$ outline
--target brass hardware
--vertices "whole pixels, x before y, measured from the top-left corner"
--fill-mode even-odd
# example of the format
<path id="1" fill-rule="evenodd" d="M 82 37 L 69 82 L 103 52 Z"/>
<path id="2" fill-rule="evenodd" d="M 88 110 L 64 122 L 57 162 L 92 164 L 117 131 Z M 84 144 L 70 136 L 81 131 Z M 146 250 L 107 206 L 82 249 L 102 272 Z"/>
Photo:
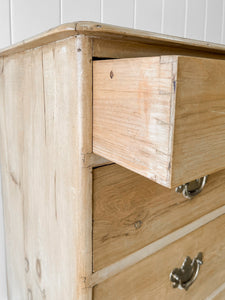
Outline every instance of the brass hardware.
<path id="1" fill-rule="evenodd" d="M 198 275 L 200 269 L 200 265 L 204 264 L 203 263 L 203 255 L 201 252 L 192 260 L 188 255 L 184 261 L 181 267 L 182 268 L 175 268 L 170 274 L 170 280 L 173 284 L 173 288 L 177 288 L 181 289 L 188 290 L 188 289 L 196 279 Z"/>
<path id="2" fill-rule="evenodd" d="M 188 199 L 191 199 L 202 191 L 206 183 L 207 179 L 208 176 L 205 176 L 190 182 L 183 185 L 178 186 L 175 190 L 178 193 L 183 193 L 183 196 Z"/>

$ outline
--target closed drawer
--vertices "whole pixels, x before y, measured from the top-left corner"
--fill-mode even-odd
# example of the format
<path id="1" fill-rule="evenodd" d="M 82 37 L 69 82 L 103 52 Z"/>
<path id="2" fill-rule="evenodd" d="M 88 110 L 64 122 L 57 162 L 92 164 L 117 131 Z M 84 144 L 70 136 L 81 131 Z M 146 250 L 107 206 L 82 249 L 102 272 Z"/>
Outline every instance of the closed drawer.
<path id="1" fill-rule="evenodd" d="M 225 217 L 224 215 L 201 227 L 185 237 L 168 246 L 151 256 L 136 264 L 115 276 L 106 280 L 94 288 L 94 300 L 108 300 L 113 299 L 123 300 L 127 299 L 131 300 L 168 299 L 184 299 L 199 300 L 204 299 L 220 286 L 224 283 L 225 273 L 225 233 L 224 229 L 225 223 Z M 200 250 L 203 254 L 203 264 L 200 268 L 199 274 L 196 280 L 187 291 L 173 288 L 169 279 L 170 272 L 175 268 L 180 268 L 187 255 L 193 258 L 197 255 Z"/>
<path id="2" fill-rule="evenodd" d="M 205 300 L 224 300 L 225 298 L 225 283 L 223 283 L 221 287 L 220 287 L 215 291 L 212 293 L 212 297 Z"/>
<path id="3" fill-rule="evenodd" d="M 93 272 L 105 267 L 144 247 L 154 241 L 193 221 L 225 204 L 225 170 L 221 171 L 209 176 L 206 185 L 200 194 L 196 196 L 191 200 L 186 199 L 180 194 L 176 193 L 174 189 L 170 190 L 144 177 L 118 165 L 114 164 L 93 169 Z"/>
<path id="4" fill-rule="evenodd" d="M 93 68 L 93 148 L 95 153 L 104 157 L 167 187 L 174 187 L 215 172 L 225 168 L 225 61 L 220 60 L 180 56 L 163 56 L 157 57 L 119 59 L 95 61 Z"/>

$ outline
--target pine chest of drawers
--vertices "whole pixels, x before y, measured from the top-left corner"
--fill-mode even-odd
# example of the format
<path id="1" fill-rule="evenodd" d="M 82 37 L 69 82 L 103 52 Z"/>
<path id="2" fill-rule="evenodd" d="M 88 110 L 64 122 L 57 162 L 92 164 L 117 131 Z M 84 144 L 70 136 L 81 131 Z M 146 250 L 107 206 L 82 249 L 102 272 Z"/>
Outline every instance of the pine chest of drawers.
<path id="1" fill-rule="evenodd" d="M 225 46 L 212 44 L 89 22 L 79 22 L 63 25 L 31 39 L 0 51 L 0 147 L 6 245 L 8 293 L 10 299 L 90 300 L 125 299 L 224 299 L 225 295 L 225 215 Z"/>

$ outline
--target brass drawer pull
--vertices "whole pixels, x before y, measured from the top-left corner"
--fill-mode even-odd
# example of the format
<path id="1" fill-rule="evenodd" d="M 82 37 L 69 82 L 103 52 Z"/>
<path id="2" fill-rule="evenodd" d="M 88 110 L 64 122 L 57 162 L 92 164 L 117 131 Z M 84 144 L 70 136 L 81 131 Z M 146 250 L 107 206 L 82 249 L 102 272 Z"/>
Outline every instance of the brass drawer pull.
<path id="1" fill-rule="evenodd" d="M 183 193 L 183 196 L 188 199 L 191 199 L 202 191 L 206 183 L 207 179 L 208 176 L 204 176 L 199 179 L 197 179 L 191 182 L 187 183 L 183 185 L 178 186 L 175 191 L 178 193 Z"/>
<path id="2" fill-rule="evenodd" d="M 203 255 L 201 252 L 192 260 L 188 255 L 184 261 L 181 267 L 182 268 L 175 268 L 170 274 L 170 280 L 173 284 L 173 288 L 177 288 L 187 290 L 196 279 L 198 275 L 200 269 L 200 265 L 204 264 L 203 263 Z"/>

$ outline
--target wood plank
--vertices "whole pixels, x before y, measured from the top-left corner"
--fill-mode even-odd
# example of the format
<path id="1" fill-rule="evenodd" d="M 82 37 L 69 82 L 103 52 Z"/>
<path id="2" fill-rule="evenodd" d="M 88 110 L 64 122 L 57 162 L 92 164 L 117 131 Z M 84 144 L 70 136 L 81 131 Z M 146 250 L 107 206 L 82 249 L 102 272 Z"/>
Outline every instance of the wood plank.
<path id="1" fill-rule="evenodd" d="M 87 154 L 83 156 L 83 161 L 85 166 L 88 167 L 92 167 L 92 168 L 104 165 L 112 164 L 112 162 L 100 156 L 96 155 L 93 153 L 87 153 Z"/>
<path id="2" fill-rule="evenodd" d="M 113 39 L 109 37 L 107 38 L 101 38 L 95 37 L 97 38 L 93 38 L 93 57 L 100 58 L 118 58 L 141 57 L 153 56 L 166 55 L 180 55 L 200 57 L 220 59 L 224 59 L 224 54 L 215 53 L 207 51 L 202 51 L 198 49 L 191 49 L 183 47 L 179 47 L 174 45 L 161 44 L 159 45 L 151 44 L 140 42 L 131 41 L 119 39 Z"/>
<path id="3" fill-rule="evenodd" d="M 224 300 L 225 298 L 225 290 L 222 291 L 213 298 L 211 299 L 214 300 Z M 208 300 L 212 300 L 210 299 L 205 299 Z"/>
<path id="4" fill-rule="evenodd" d="M 91 37 L 95 37 L 116 39 L 120 39 L 130 41 L 140 42 L 145 43 L 151 45 L 159 45 L 179 47 L 189 49 L 193 49 L 208 52 L 225 54 L 225 46 L 221 44 L 218 44 L 201 41 L 186 39 L 179 37 L 172 36 L 140 30 L 116 26 L 107 24 L 104 24 L 93 22 L 80 21 L 82 22 L 70 23 L 61 25 L 36 36 L 28 39 L 6 48 L 0 51 L 0 56 L 6 56 L 27 50 L 35 47 L 39 47 L 58 40 L 64 39 L 71 36 L 78 35 L 86 35 Z"/>
<path id="5" fill-rule="evenodd" d="M 220 286 L 208 296 L 207 297 L 205 300 L 223 300 L 225 297 L 225 283 L 224 283 Z"/>
<path id="6" fill-rule="evenodd" d="M 195 58 L 191 59 L 184 57 L 180 57 L 178 64 L 178 73 L 176 95 L 175 121 L 172 166 L 172 179 L 171 186 L 176 186 L 180 184 L 200 177 L 204 175 L 210 174 L 225 168 L 225 154 L 222 150 L 225 146 L 225 87 L 224 81 L 225 71 L 225 61 L 219 60 Z"/>
<path id="7" fill-rule="evenodd" d="M 183 237 L 204 225 L 210 222 L 220 216 L 225 214 L 225 205 L 205 215 L 193 222 L 188 224 L 181 228 L 176 230 L 169 234 L 159 239 L 139 250 L 112 264 L 94 273 L 89 277 L 87 278 L 86 283 L 86 287 L 92 287 L 102 282 L 111 277 L 116 275 L 146 258 L 162 249 Z"/>
<path id="8" fill-rule="evenodd" d="M 225 61 L 219 60 L 181 56 L 163 56 L 153 57 L 94 61 L 93 124 L 93 152 L 167 187 L 174 187 L 215 172 L 225 168 L 225 154 L 222 150 L 225 146 L 224 108 L 225 104 L 224 96 L 225 92 L 224 78 L 225 74 Z"/>
<path id="9" fill-rule="evenodd" d="M 209 176 L 206 186 L 201 193 L 191 200 L 187 200 L 180 194 L 159 185 L 137 174 L 117 165 L 110 165 L 94 169 L 93 176 L 93 268 L 94 272 L 103 268 L 144 247 L 154 241 L 195 220 L 221 206 L 224 204 L 225 184 L 225 172 L 224 170 Z"/>
<path id="10" fill-rule="evenodd" d="M 4 225 L 3 212 L 2 196 L 1 179 L 1 172 L 0 175 L 0 299 L 4 299 L 7 300 L 7 289 L 6 270 L 6 260 L 5 241 Z"/>
<path id="11" fill-rule="evenodd" d="M 107 299 L 158 299 L 191 299 L 195 300 L 204 299 L 223 283 L 225 274 L 225 259 L 223 254 L 225 250 L 225 235 L 224 231 L 225 221 L 224 215 L 200 228 L 165 248 L 115 276 L 94 287 L 94 300 Z M 195 257 L 200 251 L 203 252 L 203 264 L 200 269 L 198 277 L 188 291 L 181 290 L 172 288 L 169 277 L 170 272 L 175 268 L 181 266 L 186 256 Z"/>
<path id="12" fill-rule="evenodd" d="M 93 67 L 93 152 L 159 183 L 166 186 L 170 186 L 171 178 L 171 167 L 172 147 L 175 98 L 175 92 L 171 85 L 172 78 L 176 78 L 176 72 L 177 56 L 166 56 L 166 58 L 161 60 L 161 57 L 135 58 L 129 59 L 109 60 L 95 61 Z"/>
<path id="13" fill-rule="evenodd" d="M 92 91 L 91 78 L 92 74 L 91 43 L 87 37 L 80 36 L 29 51 L 4 58 L 0 79 L 0 101 L 2 109 L 0 111 L 1 165 L 2 169 L 6 240 L 8 290 L 10 299 L 75 299 L 91 299 L 91 289 L 84 288 L 85 277 L 92 273 L 92 168 L 84 166 L 83 156 L 92 151 Z"/>

